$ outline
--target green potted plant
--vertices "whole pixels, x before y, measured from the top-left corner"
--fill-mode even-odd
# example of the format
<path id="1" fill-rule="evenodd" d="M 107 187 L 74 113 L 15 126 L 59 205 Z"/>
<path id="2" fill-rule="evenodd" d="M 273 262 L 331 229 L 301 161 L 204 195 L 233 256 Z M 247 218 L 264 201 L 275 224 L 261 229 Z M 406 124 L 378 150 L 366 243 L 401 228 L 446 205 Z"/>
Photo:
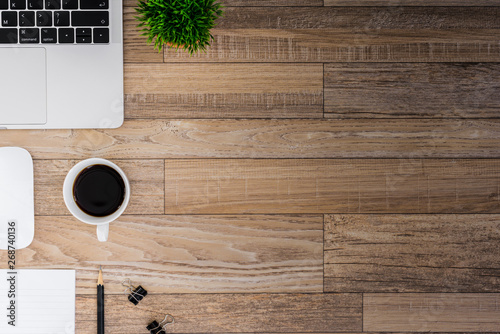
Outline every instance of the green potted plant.
<path id="1" fill-rule="evenodd" d="M 213 38 L 210 31 L 215 25 L 216 19 L 223 15 L 222 5 L 215 0 L 139 0 L 136 10 L 139 15 L 135 18 L 140 22 L 138 26 L 147 38 L 148 43 L 154 42 L 154 47 L 160 52 L 165 44 L 171 48 L 187 50 L 190 54 L 206 50 Z"/>

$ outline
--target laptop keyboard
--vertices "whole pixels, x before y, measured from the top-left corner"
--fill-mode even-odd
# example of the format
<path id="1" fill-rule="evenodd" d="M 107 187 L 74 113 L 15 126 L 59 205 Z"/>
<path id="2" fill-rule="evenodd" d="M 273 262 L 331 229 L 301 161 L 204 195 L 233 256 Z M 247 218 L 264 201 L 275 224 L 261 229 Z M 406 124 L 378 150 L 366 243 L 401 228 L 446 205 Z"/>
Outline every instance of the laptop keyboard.
<path id="1" fill-rule="evenodd" d="M 109 43 L 109 0 L 0 0 L 0 44 L 104 44 Z"/>

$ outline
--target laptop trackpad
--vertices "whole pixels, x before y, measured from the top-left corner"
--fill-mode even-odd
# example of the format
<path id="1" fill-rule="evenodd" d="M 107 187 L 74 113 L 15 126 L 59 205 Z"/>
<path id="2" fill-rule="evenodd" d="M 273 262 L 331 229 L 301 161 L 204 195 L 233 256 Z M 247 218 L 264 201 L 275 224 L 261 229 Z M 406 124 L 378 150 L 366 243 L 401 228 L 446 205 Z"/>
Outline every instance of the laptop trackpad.
<path id="1" fill-rule="evenodd" d="M 45 124 L 47 120 L 46 54 L 44 48 L 0 48 L 0 124 Z"/>

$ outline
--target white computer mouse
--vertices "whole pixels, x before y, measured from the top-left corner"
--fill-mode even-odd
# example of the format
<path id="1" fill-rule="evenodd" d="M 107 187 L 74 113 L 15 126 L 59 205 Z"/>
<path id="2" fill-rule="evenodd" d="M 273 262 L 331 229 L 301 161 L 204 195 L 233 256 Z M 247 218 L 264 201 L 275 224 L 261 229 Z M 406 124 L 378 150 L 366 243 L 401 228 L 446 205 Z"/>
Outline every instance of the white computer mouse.
<path id="1" fill-rule="evenodd" d="M 33 161 L 29 152 L 23 148 L 15 147 L 0 147 L 0 249 L 7 250 L 10 248 L 21 249 L 30 245 L 34 237 L 34 191 L 33 168 Z"/>

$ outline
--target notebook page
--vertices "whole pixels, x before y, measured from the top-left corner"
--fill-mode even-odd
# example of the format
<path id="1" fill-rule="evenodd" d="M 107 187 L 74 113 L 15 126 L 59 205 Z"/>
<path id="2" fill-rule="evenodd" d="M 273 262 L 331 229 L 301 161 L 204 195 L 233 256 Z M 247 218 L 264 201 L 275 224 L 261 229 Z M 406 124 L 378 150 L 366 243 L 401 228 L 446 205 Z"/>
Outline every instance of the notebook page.
<path id="1" fill-rule="evenodd" d="M 10 274 L 11 270 L 0 270 L 0 333 L 5 334 L 75 334 L 75 270 L 42 270 L 20 269 L 15 271 L 17 275 Z M 15 310 L 15 326 L 12 326 L 12 300 L 14 300 Z M 15 298 L 11 295 L 15 289 Z"/>

